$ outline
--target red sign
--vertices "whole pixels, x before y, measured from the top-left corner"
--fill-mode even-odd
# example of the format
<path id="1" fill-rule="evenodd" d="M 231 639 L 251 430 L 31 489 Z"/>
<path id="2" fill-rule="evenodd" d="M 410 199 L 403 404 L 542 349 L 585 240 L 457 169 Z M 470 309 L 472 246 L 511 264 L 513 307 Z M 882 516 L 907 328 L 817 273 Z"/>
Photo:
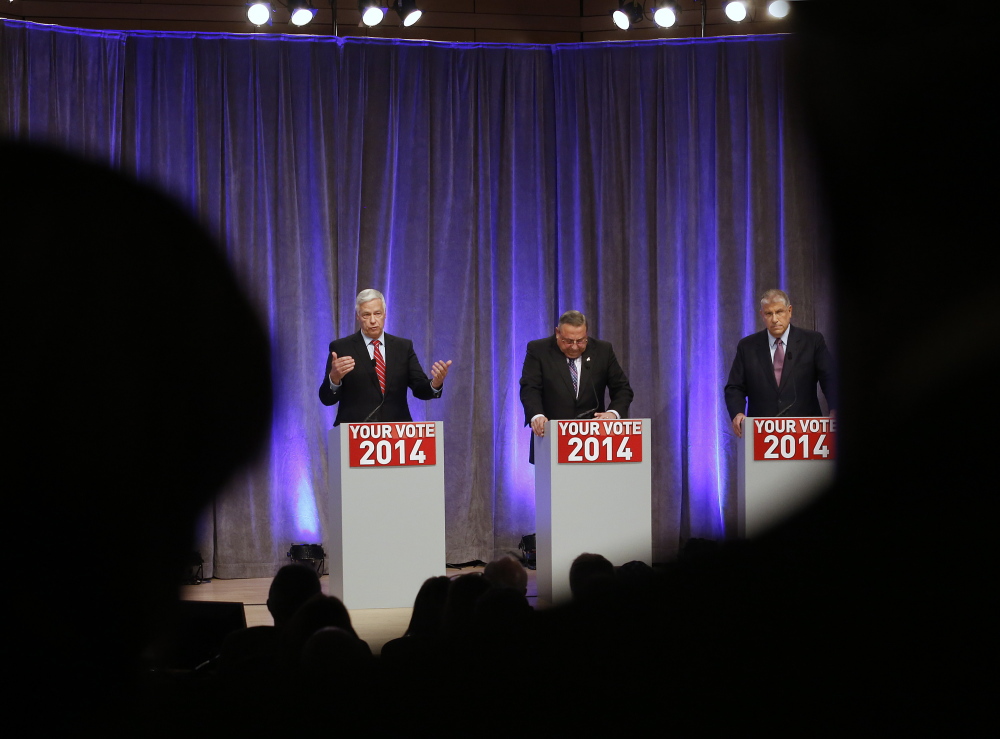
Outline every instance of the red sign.
<path id="1" fill-rule="evenodd" d="M 356 423 L 348 424 L 348 440 L 350 467 L 427 466 L 436 464 L 435 422 L 405 423 Z"/>
<path id="2" fill-rule="evenodd" d="M 558 433 L 558 463 L 633 463 L 642 461 L 642 437 L 643 429 L 641 420 L 593 420 L 555 421 Z"/>
<path id="3" fill-rule="evenodd" d="M 754 460 L 835 460 L 835 420 L 827 417 L 797 417 L 795 418 L 760 418 L 746 419 L 753 422 L 754 442 Z"/>

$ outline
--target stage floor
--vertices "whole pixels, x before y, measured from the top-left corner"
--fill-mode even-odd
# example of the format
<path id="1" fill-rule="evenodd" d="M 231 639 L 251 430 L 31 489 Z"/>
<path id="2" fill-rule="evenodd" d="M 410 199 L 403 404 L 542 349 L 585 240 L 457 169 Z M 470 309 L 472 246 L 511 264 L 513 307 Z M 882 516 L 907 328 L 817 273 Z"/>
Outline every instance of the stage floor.
<path id="1" fill-rule="evenodd" d="M 184 586 L 181 591 L 181 599 L 193 601 L 243 602 L 247 626 L 274 625 L 266 605 L 271 578 L 252 578 L 227 580 L 215 579 L 202 584 Z M 360 637 L 369 644 L 374 654 L 379 654 L 383 645 L 390 640 L 402 636 L 408 625 L 413 608 L 394 608 L 390 609 L 366 609 L 350 610 L 352 625 Z M 529 604 L 536 608 L 537 600 L 536 572 L 528 569 L 527 595 Z M 450 577 L 482 571 L 483 567 L 467 567 L 460 570 L 451 568 L 447 569 L 445 574 Z M 328 592 L 328 576 L 322 576 L 321 587 L 324 593 Z"/>

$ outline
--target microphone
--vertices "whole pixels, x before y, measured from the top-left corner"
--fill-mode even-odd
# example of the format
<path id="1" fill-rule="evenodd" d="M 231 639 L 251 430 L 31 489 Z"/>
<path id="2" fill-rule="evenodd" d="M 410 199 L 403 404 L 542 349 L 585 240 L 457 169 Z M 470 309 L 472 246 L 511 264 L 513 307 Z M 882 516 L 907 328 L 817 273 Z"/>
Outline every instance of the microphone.
<path id="1" fill-rule="evenodd" d="M 588 372 L 588 377 L 595 401 L 595 406 L 592 408 L 579 414 L 575 418 L 575 420 L 579 420 L 592 417 L 599 407 L 600 403 L 592 377 Z M 585 369 L 589 369 L 589 364 L 590 358 L 588 357 L 586 362 L 582 364 Z"/>
<path id="2" fill-rule="evenodd" d="M 386 395 L 383 395 L 381 402 L 376 407 L 373 411 L 366 416 L 363 422 L 364 423 L 370 422 L 372 419 L 372 417 L 376 415 L 383 405 L 386 399 Z"/>

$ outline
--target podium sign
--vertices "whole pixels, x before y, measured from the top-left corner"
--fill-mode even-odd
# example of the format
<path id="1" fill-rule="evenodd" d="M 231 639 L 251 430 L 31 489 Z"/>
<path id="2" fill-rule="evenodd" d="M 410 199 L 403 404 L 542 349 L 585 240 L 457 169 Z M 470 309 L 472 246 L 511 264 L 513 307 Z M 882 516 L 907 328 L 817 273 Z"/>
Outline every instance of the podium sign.
<path id="1" fill-rule="evenodd" d="M 436 430 L 434 422 L 405 423 L 363 423 L 347 424 L 348 435 L 350 467 L 383 466 L 423 466 L 436 464 Z"/>
<path id="2" fill-rule="evenodd" d="M 327 505 L 327 548 L 330 593 L 340 598 L 349 609 L 412 607 L 419 588 L 427 578 L 446 574 L 443 453 L 442 422 L 344 424 L 329 430 L 328 438 L 330 492 Z"/>
<path id="3" fill-rule="evenodd" d="M 754 452 L 753 459 L 758 461 L 800 459 L 835 460 L 835 420 L 830 418 L 754 418 L 752 422 L 754 434 Z"/>
<path id="4" fill-rule="evenodd" d="M 558 433 L 558 460 L 559 464 L 605 462 L 609 463 L 626 462 L 640 463 L 643 459 L 642 448 L 642 436 L 643 424 L 642 420 L 620 420 L 614 421 L 556 421 Z"/>
<path id="5" fill-rule="evenodd" d="M 549 421 L 543 438 L 535 438 L 536 552 L 538 598 L 546 606 L 570 599 L 569 570 L 574 558 L 585 552 L 601 554 L 617 566 L 636 559 L 652 564 L 650 419 L 611 421 L 589 419 L 584 421 Z"/>
<path id="6" fill-rule="evenodd" d="M 744 432 L 738 455 L 738 532 L 741 537 L 754 537 L 813 500 L 834 479 L 836 451 L 836 421 L 826 417 L 747 417 L 744 421 Z"/>

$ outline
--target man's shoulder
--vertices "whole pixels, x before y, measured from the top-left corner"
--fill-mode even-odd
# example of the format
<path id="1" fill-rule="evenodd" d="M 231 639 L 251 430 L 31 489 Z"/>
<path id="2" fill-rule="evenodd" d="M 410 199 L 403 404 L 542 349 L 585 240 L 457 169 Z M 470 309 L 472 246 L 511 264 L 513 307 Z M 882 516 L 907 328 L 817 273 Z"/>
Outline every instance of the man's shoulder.
<path id="1" fill-rule="evenodd" d="M 548 350 L 554 346 L 553 336 L 552 335 L 539 339 L 529 341 L 527 345 L 527 351 L 530 353 L 539 353 Z"/>
<path id="2" fill-rule="evenodd" d="M 612 343 L 595 337 L 588 337 L 588 347 L 592 350 L 609 351 L 613 351 Z"/>
<path id="3" fill-rule="evenodd" d="M 802 328 L 793 324 L 791 327 L 792 338 L 794 339 L 796 334 L 798 334 L 798 338 L 814 341 L 825 341 L 822 333 L 818 331 Z"/>
<path id="4" fill-rule="evenodd" d="M 760 342 L 767 343 L 767 332 L 765 328 L 752 334 L 745 336 L 738 343 L 738 347 L 742 347 L 745 348 L 750 345 L 753 345 Z"/>
<path id="5" fill-rule="evenodd" d="M 385 331 L 384 336 L 387 347 L 392 344 L 403 345 L 412 345 L 412 340 L 402 337 L 390 334 Z"/>
<path id="6" fill-rule="evenodd" d="M 360 331 L 334 340 L 330 342 L 330 350 L 334 351 L 337 346 L 343 346 L 349 343 L 355 343 L 360 340 Z"/>

